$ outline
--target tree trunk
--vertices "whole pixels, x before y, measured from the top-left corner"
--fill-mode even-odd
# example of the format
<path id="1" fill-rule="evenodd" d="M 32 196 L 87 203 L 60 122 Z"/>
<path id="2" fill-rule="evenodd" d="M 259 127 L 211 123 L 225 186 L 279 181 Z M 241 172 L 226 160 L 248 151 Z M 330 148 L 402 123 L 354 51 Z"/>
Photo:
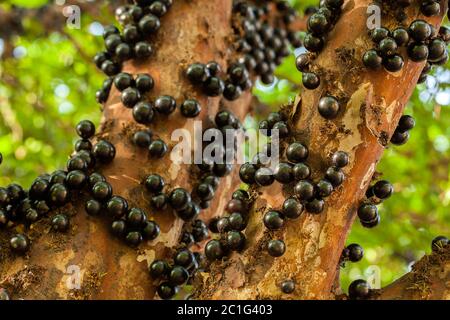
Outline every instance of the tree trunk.
<path id="1" fill-rule="evenodd" d="M 257 196 L 245 234 L 248 240 L 246 250 L 232 255 L 229 259 L 212 264 L 210 272 L 199 283 L 197 297 L 203 299 L 259 299 L 263 298 L 310 299 L 329 299 L 339 292 L 333 285 L 338 275 L 338 262 L 358 205 L 366 190 L 377 163 L 395 128 L 423 67 L 423 63 L 414 63 L 405 59 L 405 67 L 397 73 L 367 71 L 361 64 L 362 53 L 373 45 L 367 37 L 366 10 L 369 0 L 345 1 L 342 15 L 323 50 L 314 61 L 314 69 L 322 78 L 322 85 L 314 91 L 304 90 L 289 111 L 289 124 L 294 134 L 285 142 L 298 140 L 306 144 L 310 151 L 309 161 L 315 180 L 321 177 L 332 153 L 339 149 L 350 154 L 350 163 L 346 170 L 346 181 L 326 202 L 326 210 L 319 215 L 302 214 L 302 218 L 289 222 L 282 231 L 268 232 L 262 225 L 261 218 L 267 207 L 279 208 L 285 197 L 291 194 L 291 190 L 282 190 L 279 186 L 251 191 Z M 7 241 L 14 230 L 0 234 L 0 287 L 6 287 L 14 299 L 155 299 L 155 286 L 148 274 L 147 267 L 156 258 L 167 258 L 178 243 L 183 224 L 170 210 L 155 213 L 150 210 L 148 194 L 140 183 L 148 174 L 157 173 L 163 176 L 170 190 L 180 185 L 190 191 L 195 184 L 195 169 L 190 166 L 173 164 L 168 155 L 157 161 L 149 160 L 147 152 L 137 149 L 130 141 L 132 134 L 139 126 L 133 121 L 130 110 L 123 107 L 118 90 L 112 89 L 109 100 L 104 107 L 102 124 L 97 137 L 109 140 L 116 146 L 117 156 L 102 172 L 113 186 L 114 194 L 123 196 L 134 206 L 144 208 L 161 227 L 161 236 L 133 250 L 110 235 L 109 224 L 103 219 L 86 216 L 81 198 L 59 210 L 72 214 L 70 233 L 62 235 L 49 232 L 48 219 L 36 223 L 30 233 L 32 248 L 26 257 L 13 256 L 9 251 Z M 152 98 L 162 94 L 171 94 L 180 103 L 183 99 L 193 97 L 203 106 L 199 118 L 207 128 L 219 109 L 229 109 L 242 120 L 250 110 L 251 94 L 246 92 L 233 104 L 220 98 L 207 98 L 187 82 L 183 72 L 190 63 L 216 60 L 225 68 L 235 56 L 231 40 L 231 0 L 198 0 L 194 1 L 176 1 L 162 21 L 162 27 L 155 40 L 156 54 L 144 63 L 131 62 L 124 65 L 124 71 L 132 73 L 150 73 L 156 82 Z M 210 208 L 201 212 L 203 220 L 221 214 L 231 193 L 239 183 L 236 167 L 234 173 L 223 179 Z M 176 112 L 167 119 L 160 118 L 150 129 L 172 147 L 170 136 L 173 130 L 183 128 L 193 132 L 193 120 L 186 120 Z M 344 110 L 336 121 L 327 121 L 320 117 L 316 108 L 319 98 L 326 92 L 338 97 Z M 265 245 L 269 238 L 283 238 L 287 246 L 285 255 L 275 259 L 266 254 Z M 68 267 L 72 265 L 78 266 L 82 274 L 81 290 L 72 290 L 66 284 L 74 279 Z M 297 285 L 294 294 L 282 295 L 278 284 L 288 278 L 294 279 Z M 402 293 L 386 288 L 380 296 L 397 297 Z M 417 8 L 410 8 L 409 21 L 418 16 Z M 438 28 L 442 17 L 428 19 Z M 389 27 L 396 25 L 392 19 L 382 21 Z"/>

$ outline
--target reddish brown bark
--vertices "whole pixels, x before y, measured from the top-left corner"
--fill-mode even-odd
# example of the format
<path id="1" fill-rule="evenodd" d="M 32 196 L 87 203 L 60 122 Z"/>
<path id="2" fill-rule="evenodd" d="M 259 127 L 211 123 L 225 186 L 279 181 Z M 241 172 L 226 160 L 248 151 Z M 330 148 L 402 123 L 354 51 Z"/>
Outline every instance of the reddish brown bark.
<path id="1" fill-rule="evenodd" d="M 347 180 L 326 202 L 326 211 L 318 216 L 305 215 L 298 220 L 289 222 L 284 230 L 268 233 L 261 224 L 261 217 L 266 207 L 279 207 L 289 190 L 283 190 L 279 187 L 252 191 L 258 195 L 249 226 L 246 231 L 249 249 L 221 263 L 214 264 L 211 273 L 205 276 L 199 297 L 218 299 L 285 298 L 318 299 L 333 298 L 332 285 L 335 280 L 338 260 L 357 207 L 390 135 L 393 131 L 409 97 L 423 65 L 407 61 L 402 71 L 392 74 L 383 71 L 367 72 L 361 65 L 361 53 L 372 45 L 366 36 L 365 21 L 365 9 L 370 0 L 357 0 L 345 2 L 343 16 L 330 36 L 326 47 L 314 62 L 314 68 L 320 75 L 323 83 L 319 89 L 302 93 L 290 111 L 290 123 L 295 132 L 295 138 L 309 145 L 311 155 L 309 161 L 314 171 L 314 178 L 320 178 L 327 166 L 330 154 L 337 150 L 348 151 L 352 161 L 346 170 Z M 161 237 L 134 250 L 112 237 L 104 220 L 86 216 L 80 199 L 61 210 L 73 214 L 71 231 L 66 236 L 49 232 L 48 221 L 38 222 L 30 233 L 32 248 L 26 257 L 13 256 L 7 248 L 8 237 L 14 230 L 0 236 L 0 286 L 8 289 L 13 299 L 25 298 L 60 299 L 76 298 L 89 299 L 151 299 L 155 297 L 155 287 L 147 273 L 147 266 L 155 258 L 169 257 L 172 246 L 177 244 L 183 223 L 169 211 L 156 213 L 149 210 L 148 195 L 140 184 L 146 175 L 156 172 L 164 176 L 169 190 L 180 185 L 191 191 L 194 184 L 191 166 L 177 166 L 171 162 L 167 154 L 163 160 L 150 160 L 145 151 L 138 150 L 130 142 L 130 136 L 137 126 L 131 117 L 131 111 L 123 107 L 119 99 L 119 94 L 114 88 L 104 110 L 102 125 L 98 136 L 114 143 L 117 149 L 116 159 L 102 171 L 114 186 L 114 193 L 126 197 L 132 205 L 144 208 L 161 226 Z M 206 126 L 210 124 L 218 109 L 225 105 L 241 118 L 248 112 L 251 96 L 247 93 L 234 103 L 226 103 L 217 98 L 206 98 L 188 83 L 182 73 L 190 62 L 215 60 L 225 66 L 234 55 L 230 43 L 231 0 L 198 0 L 194 1 L 176 1 L 169 14 L 163 18 L 162 27 L 156 39 L 156 55 L 146 62 L 125 64 L 124 70 L 131 73 L 148 72 L 156 79 L 156 86 L 150 98 L 163 94 L 173 95 L 179 104 L 185 98 L 196 97 L 203 107 L 200 118 Z M 316 107 L 318 99 L 325 91 L 338 97 L 346 109 L 336 121 L 325 121 L 318 115 Z M 151 127 L 155 134 L 170 144 L 170 133 L 177 128 L 193 129 L 193 121 L 184 119 L 176 112 L 167 119 L 160 117 L 157 123 Z M 203 212 L 204 217 L 220 214 L 232 190 L 238 183 L 235 173 L 223 180 L 210 209 Z M 282 258 L 272 259 L 265 251 L 265 243 L 271 237 L 284 238 L 288 249 Z M 66 285 L 68 265 L 78 265 L 83 273 L 82 290 L 69 290 Z M 295 278 L 297 285 L 295 294 L 288 296 L 280 294 L 279 283 L 287 278 Z M 387 287 L 384 296 L 395 297 Z M 432 18 L 432 22 L 437 26 L 441 18 Z M 410 19 L 417 17 L 417 12 L 409 12 Z M 392 27 L 394 23 L 390 19 L 387 26 Z"/>

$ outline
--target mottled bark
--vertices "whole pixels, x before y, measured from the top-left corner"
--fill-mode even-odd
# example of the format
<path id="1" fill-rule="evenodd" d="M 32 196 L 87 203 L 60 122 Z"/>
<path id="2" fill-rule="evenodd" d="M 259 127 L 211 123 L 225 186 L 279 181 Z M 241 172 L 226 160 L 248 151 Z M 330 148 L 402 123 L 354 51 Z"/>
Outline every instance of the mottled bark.
<path id="1" fill-rule="evenodd" d="M 104 108 L 101 128 L 97 136 L 111 141 L 116 146 L 117 154 L 113 162 L 101 169 L 114 189 L 114 193 L 129 199 L 130 205 L 139 207 L 147 211 L 150 219 L 157 221 L 161 228 L 161 234 L 156 240 L 142 245 L 137 249 L 132 249 L 111 235 L 105 219 L 88 217 L 84 211 L 84 201 L 77 199 L 72 204 L 60 210 L 73 214 L 71 231 L 67 234 L 57 234 L 48 231 L 48 221 L 44 220 L 36 224 L 31 232 L 32 246 L 27 257 L 11 256 L 7 243 L 8 237 L 14 231 L 2 232 L 1 243 L 0 285 L 9 289 L 12 299 L 25 298 L 61 299 L 72 298 L 113 299 L 153 299 L 155 288 L 147 271 L 147 266 L 156 258 L 168 258 L 172 247 L 178 244 L 183 221 L 175 217 L 171 210 L 154 212 L 149 205 L 149 195 L 140 183 L 148 174 L 158 173 L 164 177 L 168 191 L 179 186 L 191 191 L 197 182 L 192 173 L 196 170 L 195 166 L 174 164 L 170 159 L 170 152 L 162 159 L 149 159 L 147 151 L 135 147 L 130 140 L 133 133 L 140 126 L 132 119 L 131 110 L 121 105 L 119 93 L 114 87 Z M 248 111 L 251 99 L 250 93 L 245 93 L 233 104 L 218 98 L 208 98 L 189 84 L 184 75 L 184 71 L 189 64 L 198 61 L 202 62 L 217 61 L 225 68 L 234 55 L 230 41 L 231 29 L 231 0 L 198 0 L 194 1 L 176 1 L 170 11 L 162 20 L 162 27 L 154 41 L 156 54 L 146 61 L 126 63 L 123 70 L 132 74 L 147 73 L 152 75 L 156 83 L 150 95 L 150 100 L 162 94 L 170 94 L 180 103 L 187 98 L 196 98 L 202 106 L 202 113 L 193 120 L 187 120 L 177 111 L 168 117 L 160 116 L 150 128 L 171 147 L 177 143 L 169 138 L 175 129 L 184 128 L 192 132 L 194 120 L 201 120 L 205 129 L 212 126 L 214 117 L 219 108 L 227 108 L 241 119 Z M 221 179 L 221 184 L 209 209 L 202 212 L 200 217 L 205 218 L 221 212 L 226 202 L 226 195 L 239 184 L 236 173 Z M 80 266 L 83 275 L 82 290 L 67 290 L 67 268 L 70 264 Z M 33 286 L 21 285 L 31 281 Z"/>
<path id="2" fill-rule="evenodd" d="M 288 221 L 282 230 L 274 232 L 268 231 L 262 223 L 262 217 L 268 208 L 279 208 L 286 197 L 291 194 L 293 190 L 282 190 L 280 185 L 254 190 L 257 196 L 246 232 L 248 249 L 241 253 L 235 253 L 226 261 L 214 264 L 199 293 L 199 298 L 218 299 L 334 299 L 333 286 L 337 273 L 339 259 L 347 236 L 356 215 L 356 210 L 370 182 L 378 162 L 413 90 L 424 65 L 407 59 L 404 50 L 405 64 L 401 71 L 393 73 L 382 70 L 374 72 L 363 67 L 361 60 L 364 51 L 375 46 L 368 37 L 366 9 L 372 0 L 354 0 L 345 2 L 342 15 L 335 28 L 329 35 L 326 45 L 313 64 L 313 69 L 321 78 L 321 86 L 315 90 L 305 90 L 298 97 L 293 107 L 287 111 L 290 115 L 290 124 L 296 139 L 309 146 L 310 154 L 307 163 L 312 167 L 314 181 L 323 177 L 325 170 L 330 164 L 330 156 L 339 149 L 350 154 L 350 164 L 344 169 L 347 179 L 327 200 L 324 212 L 318 215 L 304 213 L 298 220 Z M 325 93 L 337 97 L 341 105 L 341 112 L 337 119 L 329 121 L 321 117 L 317 110 L 318 101 Z M 272 238 L 284 239 L 286 251 L 282 257 L 273 258 L 268 255 L 265 244 Z M 295 280 L 296 288 L 293 294 L 283 294 L 279 288 L 281 282 L 287 279 Z M 410 6 L 406 26 L 413 20 L 420 17 L 417 6 Z M 391 29 L 398 25 L 392 16 L 383 17 L 383 25 Z M 442 18 L 435 17 L 426 19 L 438 29 Z M 442 12 L 446 12 L 446 3 L 442 2 Z"/>

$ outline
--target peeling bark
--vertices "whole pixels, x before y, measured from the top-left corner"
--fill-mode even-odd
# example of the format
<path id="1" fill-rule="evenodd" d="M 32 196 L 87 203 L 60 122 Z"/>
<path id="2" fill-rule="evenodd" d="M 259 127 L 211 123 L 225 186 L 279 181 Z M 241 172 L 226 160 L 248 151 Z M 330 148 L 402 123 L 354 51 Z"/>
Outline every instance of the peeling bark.
<path id="1" fill-rule="evenodd" d="M 294 138 L 309 147 L 310 153 L 307 163 L 311 166 L 313 181 L 322 178 L 326 169 L 330 164 L 330 156 L 339 149 L 350 155 L 350 164 L 344 170 L 347 179 L 326 201 L 325 211 L 318 215 L 304 213 L 298 220 L 288 221 L 282 230 L 273 232 L 263 227 L 262 218 L 268 208 L 280 208 L 285 198 L 292 194 L 292 190 L 283 189 L 278 185 L 254 191 L 257 195 L 246 232 L 248 249 L 241 253 L 234 253 L 227 261 L 214 264 L 208 277 L 204 280 L 197 296 L 201 299 L 334 299 L 333 284 L 337 273 L 339 259 L 359 204 L 370 182 L 376 166 L 395 128 L 425 63 L 415 63 L 406 58 L 403 70 L 392 74 L 384 70 L 375 72 L 365 69 L 361 61 L 362 54 L 373 46 L 368 36 L 366 25 L 366 9 L 372 0 L 353 0 L 345 2 L 342 15 L 335 28 L 329 35 L 326 45 L 313 64 L 313 69 L 321 78 L 321 86 L 315 90 L 305 90 L 298 97 L 293 107 L 289 111 L 291 128 L 295 131 Z M 337 97 L 341 105 L 340 116 L 332 121 L 324 120 L 317 111 L 318 101 L 325 93 Z M 283 239 L 286 245 L 286 252 L 281 258 L 271 258 L 266 251 L 266 242 L 272 238 Z M 282 280 L 295 279 L 296 288 L 293 294 L 283 294 L 279 288 Z M 408 24 L 419 17 L 418 8 L 411 6 L 408 10 Z M 391 29 L 398 24 L 391 17 L 383 17 L 383 25 Z M 426 19 L 438 29 L 442 17 Z M 245 279 L 236 286 L 235 278 Z"/>
<path id="2" fill-rule="evenodd" d="M 105 138 L 116 146 L 116 157 L 111 164 L 103 168 L 102 172 L 113 186 L 114 193 L 128 199 L 130 205 L 142 208 L 160 225 L 161 235 L 155 240 L 142 245 L 137 249 L 132 249 L 110 234 L 109 225 L 104 219 L 88 217 L 84 210 L 84 200 L 76 199 L 73 204 L 59 210 L 71 214 L 71 231 L 63 235 L 58 235 L 46 229 L 49 220 L 43 220 L 35 224 L 31 233 L 32 247 L 27 257 L 12 256 L 7 242 L 14 229 L 0 235 L 0 258 L 0 285 L 10 289 L 12 299 L 154 299 L 155 288 L 146 269 L 155 257 L 170 258 L 171 248 L 178 244 L 183 222 L 174 216 L 171 210 L 153 212 L 149 205 L 149 195 L 140 183 L 149 174 L 158 173 L 164 177 L 168 190 L 181 186 L 191 191 L 196 182 L 192 177 L 193 165 L 175 165 L 170 159 L 170 152 L 162 159 L 155 161 L 148 158 L 146 150 L 140 150 L 131 143 L 131 136 L 139 126 L 132 118 L 131 110 L 124 107 L 120 101 L 120 92 L 113 88 L 108 101 L 104 107 L 102 123 L 97 138 Z M 164 94 L 171 94 L 179 104 L 187 98 L 196 98 L 202 106 L 202 113 L 194 120 L 202 120 L 204 128 L 212 126 L 215 115 L 220 108 L 227 108 L 242 120 L 250 107 L 251 95 L 247 92 L 237 101 L 232 103 L 216 98 L 209 98 L 190 85 L 183 73 L 189 64 L 197 61 L 204 62 L 215 60 L 225 68 L 235 53 L 231 48 L 231 0 L 199 0 L 195 1 L 176 1 L 170 11 L 162 20 L 162 27 L 154 41 L 156 54 L 146 61 L 126 63 L 122 70 L 133 74 L 149 72 L 155 80 L 155 87 L 151 93 L 150 100 Z M 170 136 L 173 130 L 183 128 L 193 132 L 193 120 L 183 118 L 177 110 L 167 118 L 161 116 L 149 128 L 169 145 L 169 149 L 177 143 L 171 141 Z M 239 183 L 236 173 L 223 178 L 209 209 L 203 210 L 200 217 L 206 220 L 222 210 L 227 200 L 220 194 L 229 194 Z M 83 276 L 81 290 L 69 290 L 65 282 L 72 279 L 66 268 L 71 265 L 79 266 Z M 13 286 L 14 279 L 22 278 L 24 274 L 33 279 L 33 286 Z M 204 14 L 214 12 L 218 14 Z"/>

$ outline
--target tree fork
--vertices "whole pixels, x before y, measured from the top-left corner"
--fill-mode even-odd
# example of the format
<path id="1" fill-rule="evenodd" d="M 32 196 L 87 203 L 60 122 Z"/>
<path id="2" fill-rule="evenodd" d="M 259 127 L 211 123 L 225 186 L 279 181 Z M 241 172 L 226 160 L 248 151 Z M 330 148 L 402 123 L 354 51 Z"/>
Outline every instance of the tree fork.
<path id="1" fill-rule="evenodd" d="M 115 144 L 117 152 L 114 162 L 102 168 L 102 172 L 113 187 L 114 193 L 129 199 L 130 205 L 143 208 L 150 214 L 148 219 L 155 219 L 161 228 L 161 235 L 156 239 L 133 250 L 110 234 L 109 224 L 100 218 L 88 217 L 84 210 L 84 201 L 77 200 L 60 210 L 72 212 L 72 230 L 67 234 L 57 235 L 44 229 L 48 219 L 37 222 L 31 234 L 32 246 L 27 257 L 17 257 L 8 253 L 8 233 L 0 236 L 5 257 L 0 264 L 0 286 L 10 289 L 11 298 L 43 299 L 154 299 L 157 282 L 153 283 L 148 274 L 147 266 L 156 258 L 166 258 L 170 256 L 171 248 L 178 245 L 183 223 L 170 209 L 155 213 L 149 209 L 149 195 L 141 183 L 148 174 L 157 173 L 163 177 L 170 189 L 181 186 L 191 191 L 196 182 L 191 176 L 193 165 L 177 165 L 171 161 L 169 153 L 163 158 L 156 161 L 149 159 L 145 151 L 140 150 L 131 143 L 131 138 L 136 128 L 144 128 L 133 120 L 130 109 L 124 108 L 120 101 L 120 93 L 114 86 L 104 107 L 101 126 L 96 138 L 103 138 Z M 228 109 L 241 120 L 250 108 L 251 94 L 247 91 L 235 103 L 218 98 L 207 97 L 189 83 L 184 74 L 188 65 L 194 62 L 218 61 L 225 69 L 228 62 L 235 59 L 230 37 L 233 33 L 231 26 L 232 0 L 199 0 L 195 1 L 176 1 L 162 21 L 162 26 L 155 40 L 155 55 L 142 62 L 131 61 L 123 65 L 123 71 L 133 74 L 148 73 L 155 79 L 155 87 L 152 91 L 152 96 L 171 94 L 179 103 L 187 98 L 196 98 L 202 106 L 201 114 L 194 119 L 203 122 L 203 130 L 212 126 L 215 115 L 219 109 Z M 172 147 L 175 143 L 170 138 L 173 130 L 183 128 L 193 132 L 194 120 L 188 120 L 175 111 L 166 122 L 162 116 L 158 123 L 151 126 L 152 131 Z M 223 178 L 209 209 L 202 210 L 200 217 L 205 220 L 223 210 L 227 199 L 220 195 L 229 193 L 237 187 L 239 180 L 235 173 Z M 70 290 L 66 285 L 66 281 L 74 281 L 66 268 L 71 265 L 79 266 L 83 276 L 80 290 Z M 18 284 L 31 282 L 32 286 Z"/>
<path id="2" fill-rule="evenodd" d="M 226 262 L 218 262 L 213 265 L 209 274 L 199 281 L 198 299 L 335 299 L 334 291 L 340 292 L 333 285 L 338 274 L 340 256 L 360 203 L 370 182 L 378 162 L 396 126 L 411 95 L 425 63 L 416 63 L 407 59 L 401 71 L 392 74 L 384 70 L 370 71 L 363 67 L 361 60 L 363 53 L 374 46 L 368 36 L 366 11 L 372 0 L 345 1 L 342 14 L 334 29 L 329 35 L 326 46 L 313 62 L 312 70 L 324 80 L 317 90 L 304 90 L 297 98 L 293 106 L 288 110 L 291 129 L 295 131 L 289 141 L 297 140 L 305 144 L 310 150 L 309 162 L 314 180 L 322 177 L 325 170 L 330 164 L 330 156 L 339 149 L 350 155 L 350 164 L 344 170 L 347 180 L 325 201 L 325 211 L 318 215 L 304 214 L 297 221 L 288 221 L 281 231 L 268 231 L 262 224 L 262 215 L 270 208 L 280 208 L 285 198 L 292 194 L 292 190 L 282 189 L 278 184 L 263 190 L 252 190 L 256 198 L 246 232 L 247 239 L 246 250 L 241 253 L 234 253 Z M 317 110 L 318 100 L 326 93 L 333 95 L 341 102 L 341 112 L 337 119 L 329 121 L 321 117 Z M 267 241 L 272 238 L 285 240 L 286 251 L 282 257 L 272 258 L 266 252 Z M 283 294 L 280 289 L 281 282 L 287 279 L 295 280 L 296 288 L 293 294 Z M 443 1 L 441 5 L 441 16 L 425 19 L 438 30 L 448 3 Z M 410 6 L 407 10 L 408 19 L 406 25 L 420 16 L 418 6 Z M 392 28 L 398 25 L 392 16 L 383 17 L 383 26 Z"/>

